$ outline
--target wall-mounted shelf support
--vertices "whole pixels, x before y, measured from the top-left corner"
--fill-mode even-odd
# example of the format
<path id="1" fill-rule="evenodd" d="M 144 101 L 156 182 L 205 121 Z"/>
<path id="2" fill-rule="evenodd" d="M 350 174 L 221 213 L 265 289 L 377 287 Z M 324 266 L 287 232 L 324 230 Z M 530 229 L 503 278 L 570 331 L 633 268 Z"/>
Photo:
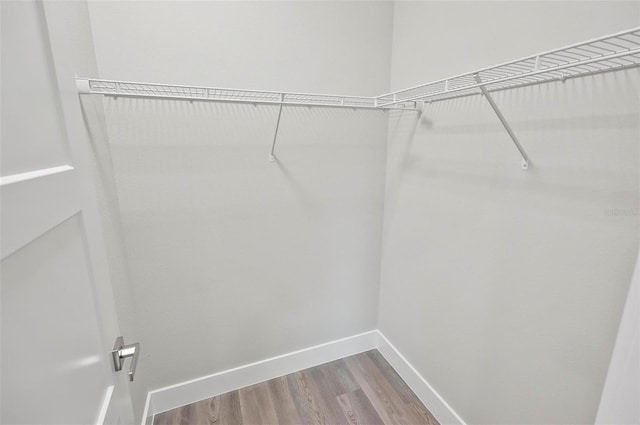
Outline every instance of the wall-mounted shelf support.
<path id="1" fill-rule="evenodd" d="M 271 148 L 269 159 L 272 162 L 276 161 L 275 160 L 275 156 L 274 152 L 278 133 L 281 118 L 283 106 L 283 103 L 280 103 L 279 108 L 274 135 Z M 281 94 L 281 102 L 284 102 L 284 94 Z"/>
<path id="2" fill-rule="evenodd" d="M 491 92 L 557 81 L 564 82 L 568 79 L 640 67 L 640 27 L 630 29 L 585 41 L 470 72 L 376 96 L 360 96 L 239 89 L 83 78 L 75 77 L 79 94 L 99 94 L 108 96 L 187 100 L 274 105 L 280 106 L 269 160 L 275 161 L 274 153 L 283 105 L 294 106 L 341 108 L 356 110 L 417 110 L 421 115 L 425 102 L 429 103 L 479 94 L 484 94 L 522 156 L 522 170 L 528 170 L 530 160 L 508 123 L 491 97 Z"/>
<path id="3" fill-rule="evenodd" d="M 484 85 L 481 85 L 482 81 L 481 77 L 477 73 L 473 77 L 478 84 L 480 89 L 490 105 L 496 114 L 518 150 L 522 157 L 521 169 L 524 171 L 528 170 L 529 166 L 530 160 L 528 156 L 512 129 L 508 122 L 503 115 L 489 92 Z"/>

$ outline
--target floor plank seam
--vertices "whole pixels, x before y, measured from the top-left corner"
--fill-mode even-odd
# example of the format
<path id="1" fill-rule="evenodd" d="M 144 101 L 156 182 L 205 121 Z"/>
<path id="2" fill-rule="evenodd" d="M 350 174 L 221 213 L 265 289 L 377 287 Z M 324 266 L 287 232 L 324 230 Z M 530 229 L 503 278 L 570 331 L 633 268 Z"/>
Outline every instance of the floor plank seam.
<path id="1" fill-rule="evenodd" d="M 153 425 L 302 425 L 440 425 L 437 421 L 377 349 L 365 352 L 279 377 L 161 413 L 154 415 Z"/>

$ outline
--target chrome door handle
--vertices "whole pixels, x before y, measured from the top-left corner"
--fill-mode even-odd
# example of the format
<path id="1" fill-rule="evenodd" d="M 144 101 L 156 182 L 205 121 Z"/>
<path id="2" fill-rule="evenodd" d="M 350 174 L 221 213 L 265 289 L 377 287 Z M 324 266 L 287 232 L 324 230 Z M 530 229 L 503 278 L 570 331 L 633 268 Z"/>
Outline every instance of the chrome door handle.
<path id="1" fill-rule="evenodd" d="M 130 357 L 132 358 L 129 371 L 128 373 L 129 381 L 133 381 L 137 365 L 140 349 L 140 344 L 138 343 L 124 345 L 124 340 L 122 336 L 116 338 L 114 347 L 111 352 L 114 364 L 115 371 L 119 371 L 122 370 L 126 358 Z"/>

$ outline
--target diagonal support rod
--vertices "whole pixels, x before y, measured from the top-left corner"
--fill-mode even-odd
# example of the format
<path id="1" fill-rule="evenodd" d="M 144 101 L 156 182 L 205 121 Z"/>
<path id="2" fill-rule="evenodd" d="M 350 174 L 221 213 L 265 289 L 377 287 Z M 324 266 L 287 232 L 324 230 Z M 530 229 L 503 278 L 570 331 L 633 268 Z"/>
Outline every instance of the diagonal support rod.
<path id="1" fill-rule="evenodd" d="M 270 154 L 269 159 L 271 162 L 275 161 L 275 157 L 274 152 L 278 133 L 281 117 L 283 106 L 282 102 L 279 107 L 279 110 L 273 140 Z M 285 96 L 281 95 L 282 99 Z"/>
<path id="2" fill-rule="evenodd" d="M 492 108 L 496 114 L 518 150 L 522 157 L 522 162 L 521 169 L 525 171 L 528 170 L 530 160 L 522 145 L 521 145 L 512 129 L 508 123 L 490 94 L 484 85 L 481 85 L 479 87 L 482 92 Z M 481 84 L 482 80 L 479 74 L 474 74 L 474 78 L 477 83 Z"/>

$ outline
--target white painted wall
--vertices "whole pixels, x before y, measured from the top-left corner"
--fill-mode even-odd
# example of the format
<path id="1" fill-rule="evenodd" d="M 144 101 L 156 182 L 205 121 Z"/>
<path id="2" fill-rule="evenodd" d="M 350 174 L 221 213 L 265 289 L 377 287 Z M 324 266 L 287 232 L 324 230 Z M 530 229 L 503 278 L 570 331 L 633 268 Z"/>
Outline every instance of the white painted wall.
<path id="1" fill-rule="evenodd" d="M 639 70 L 633 70 L 495 93 L 495 98 L 533 160 L 530 172 L 519 171 L 519 155 L 484 98 L 476 96 L 429 105 L 419 123 L 414 114 L 394 115 L 390 119 L 379 318 L 379 328 L 468 424 L 593 423 L 638 249 L 638 210 Z M 395 12 L 391 87 L 396 89 L 448 76 L 639 25 L 639 2 L 396 2 Z"/>
<path id="2" fill-rule="evenodd" d="M 267 162 L 277 111 L 276 107 L 107 98 L 104 103 L 135 307 L 144 354 L 140 364 L 153 389 L 376 328 L 384 185 L 387 119 L 383 112 L 296 108 L 284 108 L 276 151 L 279 163 Z M 106 78 L 351 94 L 378 94 L 388 90 L 392 16 L 392 3 L 324 2 L 94 2 L 90 8 L 99 73 Z"/>

